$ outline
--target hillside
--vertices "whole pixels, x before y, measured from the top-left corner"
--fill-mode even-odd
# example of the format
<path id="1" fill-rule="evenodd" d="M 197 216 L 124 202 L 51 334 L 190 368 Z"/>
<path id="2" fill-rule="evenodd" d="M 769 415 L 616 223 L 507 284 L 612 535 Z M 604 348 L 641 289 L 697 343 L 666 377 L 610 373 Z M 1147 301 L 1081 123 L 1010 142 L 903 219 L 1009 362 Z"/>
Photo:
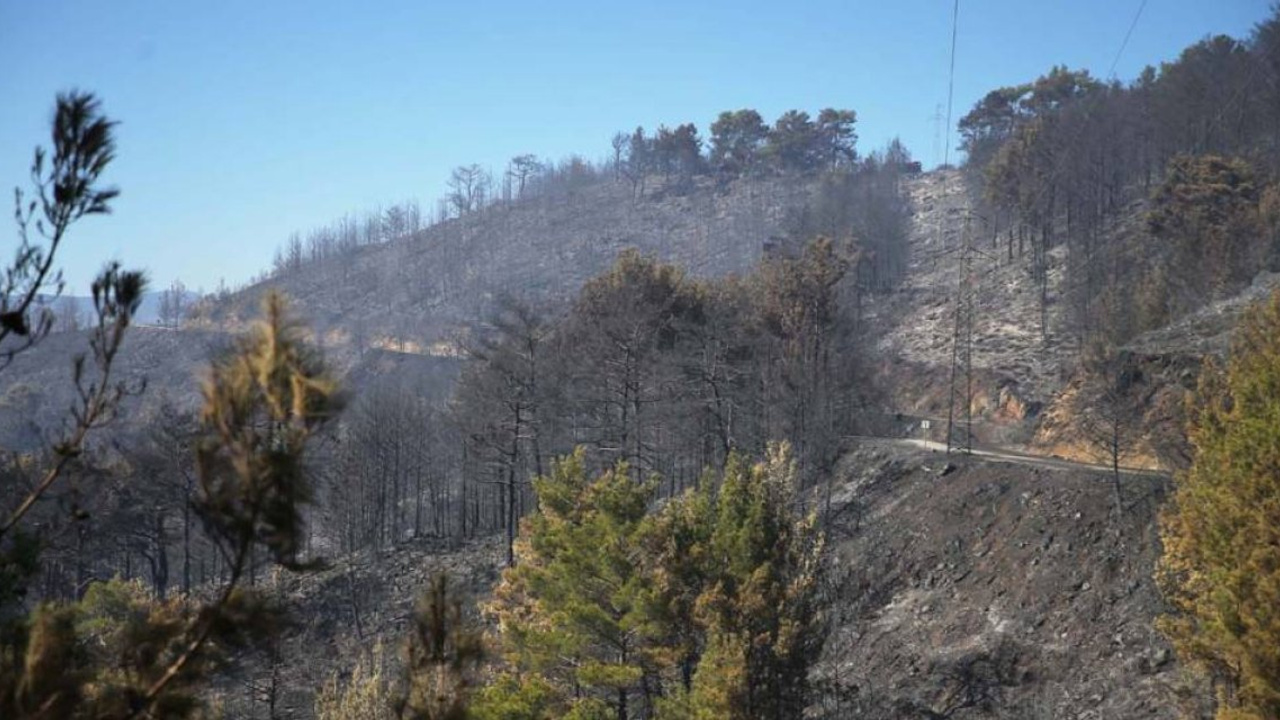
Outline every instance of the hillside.
<path id="1" fill-rule="evenodd" d="M 1064 374 L 1074 358 L 1075 349 L 1061 329 L 1061 302 L 1050 307 L 1047 335 L 1041 333 L 1038 292 L 1029 275 L 1026 257 L 1008 258 L 997 248 L 988 247 L 982 228 L 969 215 L 976 210 L 964 178 L 960 171 L 939 171 L 908 181 L 906 188 L 914 209 L 909 243 L 910 266 L 904 283 L 876 307 L 881 331 L 876 357 L 894 388 L 894 409 L 923 416 L 946 417 L 955 330 L 955 307 L 959 278 L 959 252 L 969 232 L 975 245 L 986 251 L 975 260 L 974 312 L 972 365 L 976 378 L 973 399 L 975 413 L 986 419 L 1018 422 L 1028 418 L 1030 409 L 1047 403 L 1061 385 Z M 1060 268 L 1050 268 L 1051 292 L 1056 295 L 1061 278 Z"/>
<path id="2" fill-rule="evenodd" d="M 808 197 L 808 182 L 794 177 L 736 180 L 723 189 L 704 177 L 689 194 L 666 193 L 660 185 L 643 199 L 634 199 L 630 185 L 611 179 L 588 184 L 569 194 L 537 197 L 507 205 L 494 205 L 382 244 L 360 247 L 335 259 L 310 262 L 201 310 L 197 322 L 232 328 L 255 314 L 259 297 L 267 287 L 278 287 L 293 297 L 332 343 L 366 347 L 405 347 L 417 349 L 448 339 L 486 317 L 498 295 L 513 294 L 536 306 L 555 308 L 573 298 L 586 280 L 606 269 L 623 249 L 631 248 L 683 266 L 696 276 L 711 277 L 746 271 L 760 258 L 765 241 L 781 232 L 785 214 L 799 208 Z"/>
<path id="3" fill-rule="evenodd" d="M 1117 524 L 1106 474 L 960 459 L 873 442 L 851 446 L 840 465 L 826 565 L 827 641 L 813 677 L 821 691 L 810 713 L 821 718 L 951 717 L 956 718 L 1175 718 L 1182 677 L 1168 647 L 1151 623 L 1164 608 L 1150 576 L 1159 549 L 1153 517 L 1168 488 L 1161 479 L 1134 477 L 1124 483 L 1125 517 Z M 392 650 L 402 642 L 413 604 L 435 571 L 446 571 L 477 600 L 488 596 L 502 559 L 497 542 L 486 541 L 457 548 L 424 538 L 385 551 L 341 558 L 323 573 L 282 577 L 277 590 L 295 618 L 307 618 L 282 643 L 280 699 L 295 717 L 309 717 L 315 690 L 333 673 L 348 672 L 356 657 L 379 643 Z M 228 703 L 248 702 L 244 688 L 226 688 Z M 270 669 L 259 664 L 244 675 L 265 682 Z"/>
<path id="4" fill-rule="evenodd" d="M 113 380 L 142 391 L 128 396 L 111 426 L 125 438 L 146 429 L 157 416 L 160 406 L 167 403 L 182 411 L 195 413 L 199 402 L 200 382 L 211 358 L 228 346 L 232 336 L 226 332 L 193 328 L 176 329 L 143 326 L 132 328 L 113 369 Z M 83 332 L 54 333 L 33 350 L 17 356 L 0 381 L 0 447 L 25 452 L 46 446 L 60 429 L 76 395 L 72 377 L 72 357 L 87 352 L 89 337 Z M 370 348 L 362 353 L 346 353 L 344 347 L 326 348 L 348 387 L 356 391 L 382 381 L 413 384 L 415 391 L 438 403 L 448 398 L 460 368 L 460 359 Z"/>
<path id="5" fill-rule="evenodd" d="M 825 706 L 840 709 L 826 717 L 1085 718 L 1176 717 L 1180 675 L 1165 641 L 1154 631 L 1153 620 L 1164 608 L 1150 575 L 1160 548 L 1153 519 L 1168 488 L 1159 479 L 1132 477 L 1124 481 L 1125 516 L 1116 523 L 1108 479 L 1103 473 L 1047 469 L 903 451 L 871 444 L 844 457 L 837 524 L 832 529 L 829 565 L 833 574 L 831 630 L 817 674 L 832 687 Z"/>
<path id="6" fill-rule="evenodd" d="M 134 327 L 122 347 L 113 378 L 135 388 L 145 385 L 142 394 L 126 399 L 119 421 L 130 428 L 145 426 L 161 403 L 170 402 L 181 408 L 194 409 L 198 401 L 199 374 L 210 356 L 226 345 L 229 336 L 221 332 L 198 330 L 176 330 L 152 327 Z M 75 388 L 72 378 L 72 357 L 88 351 L 88 332 L 53 333 L 34 349 L 17 356 L 0 381 L 0 446 L 15 450 L 30 450 L 43 444 L 59 429 L 75 398 Z"/>
<path id="7" fill-rule="evenodd" d="M 9 259 L 0 264 L 0 720 L 846 720 L 1280 720 L 1280 82 L 1280 11 L 1181 3 L 1054 13 L 1032 2 L 961 13 L 958 1 L 935 8 L 758 5 L 739 13 L 509 4 L 497 13 L 413 3 L 304 12 L 207 8 L 199 12 L 18 11 L 13 58 L 15 121 L 0 123 L 0 142 L 32 161 L 16 168 Z"/>
<path id="8" fill-rule="evenodd" d="M 1042 333 L 1039 288 L 1032 278 L 1030 258 L 1008 253 L 1004 238 L 995 240 L 976 218 L 980 208 L 960 171 L 926 173 L 905 183 L 913 206 L 909 271 L 901 286 L 872 305 L 877 328 L 876 363 L 880 388 L 887 389 L 887 411 L 933 421 L 932 438 L 944 439 L 951 389 L 960 253 L 968 218 L 978 252 L 974 259 L 971 397 L 975 442 L 1092 462 L 1104 460 L 1104 451 L 1085 437 L 1079 422 L 1091 401 L 1086 385 L 1096 379 L 1082 366 L 1079 335 L 1071 331 L 1068 246 L 1059 244 L 1048 253 L 1047 305 Z M 1129 337 L 1119 350 L 1131 369 L 1123 397 L 1124 410 L 1138 434 L 1127 446 L 1122 464 L 1137 467 L 1176 469 L 1187 463 L 1184 404 L 1206 357 L 1224 358 L 1239 313 L 1280 287 L 1276 274 L 1262 269 L 1249 286 L 1155 329 Z M 1106 237 L 1123 255 L 1143 251 L 1145 200 L 1136 200 L 1121 208 Z M 957 363 L 959 398 L 964 394 L 963 358 Z"/>
<path id="9" fill-rule="evenodd" d="M 122 420 L 142 425 L 162 398 L 193 409 L 198 389 L 196 381 L 212 352 L 259 312 L 260 300 L 268 287 L 283 290 L 294 300 L 298 313 L 313 329 L 328 358 L 350 379 L 348 389 L 358 393 L 374 375 L 415 383 L 417 376 L 404 368 L 459 363 L 452 341 L 486 319 L 498 297 L 508 293 L 553 313 L 565 307 L 587 280 L 607 268 L 624 248 L 633 248 L 688 268 L 695 276 L 712 277 L 746 272 L 759 260 L 766 240 L 781 233 L 786 215 L 799 211 L 811 194 L 810 182 L 793 176 L 736 181 L 721 189 L 706 179 L 686 196 L 666 192 L 659 183 L 644 200 L 633 200 L 629 184 L 607 180 L 586 185 L 572 195 L 539 197 L 507 206 L 492 206 L 391 242 L 361 247 L 333 259 L 303 265 L 300 269 L 218 299 L 210 296 L 181 330 L 136 326 L 120 357 L 121 377 L 146 381 L 148 389 Z M 21 357 L 0 379 L 0 443 L 12 449 L 30 448 L 57 426 L 71 398 L 69 358 L 86 342 L 76 333 L 59 333 Z M 443 401 L 452 381 L 441 385 L 432 379 L 422 391 Z"/>
<path id="10" fill-rule="evenodd" d="M 822 690 L 812 710 L 815 717 L 1093 718 L 1174 717 L 1183 677 L 1151 623 L 1164 607 L 1149 577 L 1159 550 L 1154 517 L 1168 485 L 1150 477 L 1126 477 L 1124 517 L 1114 520 L 1108 476 L 1086 469 L 1050 469 L 937 455 L 874 442 L 850 443 L 837 467 L 833 503 L 835 522 L 827 544 L 829 637 L 813 678 Z M 550 309 L 567 302 L 624 247 L 637 247 L 709 277 L 746 271 L 812 190 L 803 183 L 773 179 L 634 201 L 623 183 L 592 184 L 579 196 L 490 208 L 395 242 L 360 248 L 347 258 L 314 264 L 211 304 L 184 330 L 137 327 L 121 359 L 122 377 L 148 381 L 147 394 L 130 402 L 120 423 L 140 429 L 162 398 L 194 408 L 199 369 L 246 318 L 267 287 L 281 287 L 298 301 L 325 349 L 356 393 L 386 381 L 444 403 L 462 366 L 446 343 L 484 315 L 500 293 L 518 288 Z M 494 537 L 464 545 L 421 537 L 340 557 L 323 573 L 284 577 L 277 589 L 299 624 L 288 633 L 281 650 L 278 696 L 294 717 L 309 717 L 316 688 L 334 673 L 348 672 L 357 654 L 379 642 L 394 648 L 406 630 L 410 608 L 434 570 L 447 569 L 479 599 L 496 579 L 503 551 Z M 1039 296 L 1022 258 L 1009 259 L 997 250 L 983 260 L 975 299 L 973 407 L 979 443 L 1087 458 L 1087 450 L 1071 444 L 1078 350 L 1063 328 L 1062 251 L 1052 256 L 1047 337 L 1041 334 Z M 874 296 L 867 307 L 877 380 L 887 411 L 915 419 L 945 419 L 952 364 L 956 261 L 971 200 L 960 173 L 942 170 L 903 181 L 913 209 L 907 276 L 891 293 Z M 1147 362 L 1145 399 L 1133 411 L 1166 434 L 1179 435 L 1181 417 L 1170 409 L 1187 389 L 1202 352 L 1220 352 L 1239 308 L 1272 284 L 1265 279 L 1247 293 L 1136 339 L 1128 350 Z M 0 429 L 5 447 L 33 447 L 55 426 L 71 391 L 66 360 L 84 338 L 61 332 L 13 364 L 0 387 Z M 261 696 L 271 670 L 259 658 L 222 691 L 233 708 Z M 1151 407 L 1167 414 L 1156 424 Z"/>

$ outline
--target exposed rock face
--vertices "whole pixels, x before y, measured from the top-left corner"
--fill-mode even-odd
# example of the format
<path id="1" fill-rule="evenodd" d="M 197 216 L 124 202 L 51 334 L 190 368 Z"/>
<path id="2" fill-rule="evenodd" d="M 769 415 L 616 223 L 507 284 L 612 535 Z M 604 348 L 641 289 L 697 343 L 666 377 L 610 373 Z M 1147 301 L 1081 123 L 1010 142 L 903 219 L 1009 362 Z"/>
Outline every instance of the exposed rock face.
<path id="1" fill-rule="evenodd" d="M 1020 421 L 1026 420 L 1037 414 L 1040 408 L 1039 403 L 1026 400 L 1019 393 L 1015 386 L 1005 385 L 1000 387 L 993 413 L 994 417 L 1001 420 Z"/>
<path id="2" fill-rule="evenodd" d="M 1126 435 L 1120 465 L 1131 467 L 1177 470 L 1186 466 L 1190 450 L 1185 436 L 1186 404 L 1194 390 L 1203 360 L 1197 355 L 1148 355 L 1130 354 L 1133 370 L 1120 402 L 1127 419 Z M 1111 462 L 1106 448 L 1091 444 L 1078 419 L 1089 409 L 1090 394 L 1085 391 L 1090 379 L 1084 369 L 1079 369 L 1040 418 L 1031 445 L 1033 451 L 1089 462 Z"/>
<path id="3" fill-rule="evenodd" d="M 968 235 L 982 252 L 974 261 L 975 278 L 972 359 L 974 400 L 980 399 L 985 421 L 1008 422 L 1026 420 L 1035 404 L 1047 402 L 1061 385 L 1064 372 L 1075 356 L 1070 339 L 1060 332 L 1062 303 L 1049 303 L 1046 332 L 1042 332 L 1039 290 L 1028 272 L 1027 257 L 1010 256 L 1003 235 L 998 238 L 967 215 L 972 205 L 963 177 L 959 171 L 940 171 L 919 176 L 904 183 L 913 205 L 909 270 L 904 282 L 891 296 L 877 299 L 873 312 L 881 332 L 876 350 L 893 360 L 885 365 L 895 370 L 884 379 L 895 387 L 895 401 L 902 409 L 927 414 L 946 414 L 956 326 L 955 304 L 959 278 L 958 252 Z M 1056 294 L 1065 262 L 1060 248 L 1050 257 L 1049 284 L 1051 296 Z M 1008 406 L 1006 388 L 1015 390 L 1022 408 Z"/>

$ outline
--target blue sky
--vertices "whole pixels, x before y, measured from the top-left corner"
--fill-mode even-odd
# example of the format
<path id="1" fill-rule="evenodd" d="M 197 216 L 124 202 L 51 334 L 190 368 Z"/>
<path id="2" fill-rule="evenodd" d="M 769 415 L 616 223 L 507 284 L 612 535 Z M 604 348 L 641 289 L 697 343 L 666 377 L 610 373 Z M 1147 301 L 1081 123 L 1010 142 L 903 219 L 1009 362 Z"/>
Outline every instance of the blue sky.
<path id="1" fill-rule="evenodd" d="M 305 230 L 343 214 L 413 197 L 428 206 L 443 193 L 450 168 L 475 161 L 498 171 L 513 154 L 605 156 L 614 130 L 693 121 L 705 132 L 719 110 L 754 106 L 769 120 L 789 108 L 851 107 L 859 113 L 860 150 L 873 149 L 898 134 L 926 165 L 934 162 L 935 108 L 945 102 L 952 2 L 945 0 L 770 2 L 479 2 L 239 2 L 0 0 L 0 186 L 24 182 L 34 144 L 45 141 L 54 94 L 71 86 L 95 91 L 119 125 L 119 157 L 108 176 L 122 191 L 114 216 L 90 219 L 73 232 L 63 266 L 76 293 L 103 261 L 113 258 L 150 269 L 156 286 L 180 278 L 191 288 L 240 283 L 268 265 L 274 249 L 293 230 Z M 953 122 L 990 88 L 1031 79 L 1057 63 L 1106 75 L 1141 0 L 961 0 Z M 1124 80 L 1210 33 L 1242 36 L 1269 12 L 1269 0 L 1149 0 L 1115 73 Z M 12 247 L 16 233 L 6 228 L 0 246 Z"/>

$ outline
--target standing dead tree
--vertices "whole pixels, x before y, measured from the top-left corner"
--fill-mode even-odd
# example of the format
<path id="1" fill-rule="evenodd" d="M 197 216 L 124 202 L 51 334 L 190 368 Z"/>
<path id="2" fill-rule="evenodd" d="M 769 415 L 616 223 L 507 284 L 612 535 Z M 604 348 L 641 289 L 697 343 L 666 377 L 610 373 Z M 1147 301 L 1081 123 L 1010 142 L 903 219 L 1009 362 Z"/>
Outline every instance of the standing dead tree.
<path id="1" fill-rule="evenodd" d="M 1110 467 L 1113 481 L 1115 511 L 1118 519 L 1124 512 L 1121 490 L 1121 463 L 1130 456 L 1139 437 L 1139 430 L 1134 416 L 1136 412 L 1131 394 L 1136 373 L 1131 355 L 1111 345 L 1094 348 L 1085 358 L 1087 379 L 1078 398 L 1079 408 L 1080 428 L 1086 441 Z"/>

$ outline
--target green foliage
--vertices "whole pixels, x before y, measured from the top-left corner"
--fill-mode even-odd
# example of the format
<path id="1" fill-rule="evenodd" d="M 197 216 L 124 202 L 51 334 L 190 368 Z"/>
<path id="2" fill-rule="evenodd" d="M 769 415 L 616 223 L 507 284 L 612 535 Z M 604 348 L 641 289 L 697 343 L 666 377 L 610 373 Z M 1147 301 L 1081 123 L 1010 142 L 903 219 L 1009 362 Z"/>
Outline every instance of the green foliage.
<path id="1" fill-rule="evenodd" d="M 652 660 L 654 630 L 647 612 L 649 589 L 642 556 L 637 550 L 648 505 L 653 496 L 654 483 L 633 481 L 624 463 L 590 480 L 585 469 L 585 455 L 581 450 L 555 464 L 552 475 L 534 481 L 539 505 L 538 513 L 527 519 L 516 548 L 517 566 L 505 570 L 487 610 L 501 628 L 501 653 L 512 667 L 539 674 L 557 693 L 555 707 L 567 717 L 592 717 L 602 705 L 623 713 L 644 677 L 654 672 Z"/>
<path id="2" fill-rule="evenodd" d="M 1011 137 L 1021 118 L 1019 100 L 1029 92 L 1029 84 L 1000 88 L 988 92 L 974 107 L 971 111 L 959 120 L 958 126 L 962 139 L 960 147 L 966 154 L 969 162 L 977 167 L 984 167 L 1002 143 Z"/>
<path id="3" fill-rule="evenodd" d="M 748 469 L 736 458 L 726 467 L 716 509 L 715 529 L 710 539 L 709 568 L 716 572 L 697 603 L 697 611 L 708 639 L 708 649 L 695 676 L 691 698 L 697 717 L 766 718 L 799 716 L 805 707 L 808 667 L 821 649 L 822 636 L 816 600 L 822 540 L 813 515 L 801 517 L 792 510 L 795 494 L 795 469 L 787 445 L 773 446 L 766 461 Z"/>
<path id="4" fill-rule="evenodd" d="M 1103 88 L 1102 84 L 1092 78 L 1087 70 L 1073 71 L 1064 66 L 1054 66 L 1047 75 L 1039 77 L 1030 87 L 1030 93 L 1019 100 L 1025 113 L 1032 117 L 1045 117 Z"/>
<path id="5" fill-rule="evenodd" d="M 1280 716 L 1280 293 L 1248 313 L 1239 327 L 1225 373 L 1212 365 L 1204 371 L 1189 427 L 1195 455 L 1190 469 L 1177 478 L 1175 494 L 1160 521 L 1164 551 L 1156 577 L 1177 613 L 1162 618 L 1160 624 L 1183 660 L 1210 673 L 1218 690 L 1219 718 L 1266 720 Z"/>
<path id="6" fill-rule="evenodd" d="M 679 690 L 686 692 L 692 687 L 693 676 L 705 646 L 705 628 L 698 610 L 699 599 L 716 577 L 711 545 L 712 536 L 716 529 L 716 500 L 717 476 L 707 471 L 697 487 L 670 501 L 647 521 L 643 535 L 644 551 L 651 559 L 652 587 L 656 598 L 650 609 L 658 627 L 662 628 L 660 659 L 663 665 L 679 668 Z M 730 463 L 735 466 L 739 463 L 738 455 L 730 454 Z"/>
<path id="7" fill-rule="evenodd" d="M 654 137 L 652 146 L 655 169 L 668 176 L 676 175 L 686 190 L 694 175 L 703 171 L 702 143 L 695 125 L 691 123 L 686 123 L 671 130 L 662 125 Z"/>
<path id="8" fill-rule="evenodd" d="M 791 110 L 786 112 L 777 119 L 769 135 L 764 151 L 765 156 L 780 170 L 789 171 L 804 171 L 812 168 L 817 162 L 816 148 L 818 144 L 817 130 L 808 113 L 797 110 Z"/>
<path id="9" fill-rule="evenodd" d="M 526 673 L 521 674 L 499 673 L 478 693 L 472 709 L 474 720 L 554 720 L 560 717 L 561 693 L 549 682 L 538 675 Z"/>
<path id="10" fill-rule="evenodd" d="M 519 563 L 506 571 L 488 611 L 497 622 L 506 668 L 478 697 L 474 713 L 481 718 L 538 718 L 565 717 L 758 718 L 797 717 L 804 709 L 809 665 L 819 652 L 822 637 L 815 597 L 821 541 L 813 516 L 802 517 L 795 510 L 795 469 L 786 445 L 772 448 L 767 461 L 751 467 L 733 454 L 722 475 L 707 473 L 698 487 L 667 501 L 660 511 L 646 516 L 654 484 L 634 481 L 622 465 L 591 480 L 585 473 L 582 450 L 558 463 L 552 476 L 536 481 L 540 512 L 527 520 L 518 543 Z"/>
<path id="11" fill-rule="evenodd" d="M 125 629 L 148 615 L 153 605 L 150 594 L 145 586 L 139 580 L 127 581 L 117 578 L 110 581 L 90 584 L 78 605 L 80 614 L 76 624 L 77 633 L 99 647 L 117 646 Z"/>
<path id="12" fill-rule="evenodd" d="M 959 121 L 958 126 L 962 138 L 961 149 L 966 152 L 969 164 L 978 169 L 986 168 L 1003 144 L 1014 137 L 1021 128 L 1038 122 L 1043 123 L 1073 104 L 1102 89 L 1103 85 L 1091 77 L 1087 70 L 1073 71 L 1063 66 L 1054 66 L 1049 72 L 1030 83 L 1003 87 L 990 91 Z"/>
<path id="13" fill-rule="evenodd" d="M 744 174 L 755 170 L 759 161 L 759 154 L 768 136 L 769 129 L 758 112 L 752 109 L 722 112 L 717 119 L 710 127 L 711 139 L 710 161 L 713 167 L 722 172 L 733 174 Z"/>
<path id="14" fill-rule="evenodd" d="M 79 602 L 66 604 L 43 604 L 28 618 L 20 662 L 16 654 L 20 646 L 9 646 L 0 663 L 0 710 L 4 717 L 126 718 L 136 711 L 149 686 L 177 654 L 186 628 L 185 618 L 192 608 L 181 601 L 156 602 L 140 582 L 116 580 L 92 584 Z M 148 712 L 155 718 L 194 718 L 200 707 L 191 683 L 178 682 L 156 697 Z M 216 664 L 216 655 L 210 654 L 202 665 L 191 670 L 207 671 Z"/>
<path id="15" fill-rule="evenodd" d="M 856 158 L 855 148 L 857 137 L 854 128 L 856 121 L 856 113 L 851 110 L 838 110 L 831 107 L 820 110 L 815 126 L 816 142 L 816 159 L 819 167 L 833 170 L 842 165 L 851 164 Z"/>

